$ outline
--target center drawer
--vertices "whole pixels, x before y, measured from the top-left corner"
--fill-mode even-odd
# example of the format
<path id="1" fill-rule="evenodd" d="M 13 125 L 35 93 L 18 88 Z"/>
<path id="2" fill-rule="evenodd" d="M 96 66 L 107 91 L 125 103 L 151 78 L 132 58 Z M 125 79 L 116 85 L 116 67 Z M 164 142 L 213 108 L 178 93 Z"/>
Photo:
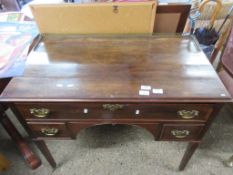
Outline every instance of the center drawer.
<path id="1" fill-rule="evenodd" d="M 140 104 L 136 103 L 128 104 L 118 103 L 120 104 L 112 103 L 69 103 L 63 102 L 65 103 L 16 103 L 16 107 L 25 119 L 65 119 L 63 120 L 72 119 L 148 119 L 171 120 L 198 120 L 205 121 L 213 110 L 213 106 L 210 104 Z"/>

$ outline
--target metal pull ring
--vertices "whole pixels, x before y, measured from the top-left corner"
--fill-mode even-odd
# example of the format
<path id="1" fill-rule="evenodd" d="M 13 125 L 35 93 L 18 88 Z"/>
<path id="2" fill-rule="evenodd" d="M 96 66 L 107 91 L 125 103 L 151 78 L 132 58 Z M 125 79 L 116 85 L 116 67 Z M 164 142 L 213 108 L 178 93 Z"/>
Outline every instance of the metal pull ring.
<path id="1" fill-rule="evenodd" d="M 46 108 L 32 108 L 31 110 L 30 108 L 30 113 L 36 117 L 40 118 L 44 118 L 48 116 L 50 112 L 50 110 Z"/>
<path id="2" fill-rule="evenodd" d="M 180 110 L 176 113 L 184 119 L 191 119 L 197 117 L 199 115 L 199 111 L 195 110 L 189 110 L 191 111 L 187 110 Z"/>
<path id="3" fill-rule="evenodd" d="M 41 128 L 41 131 L 44 135 L 49 136 L 54 136 L 59 133 L 57 132 L 60 131 L 56 128 Z"/>
<path id="4" fill-rule="evenodd" d="M 187 137 L 189 134 L 190 136 L 190 131 L 188 130 L 173 130 L 172 129 L 171 134 L 177 138 L 181 139 Z"/>
<path id="5" fill-rule="evenodd" d="M 115 111 L 123 108 L 123 105 L 121 104 L 103 104 L 102 108 L 103 106 L 103 109 L 113 112 Z"/>

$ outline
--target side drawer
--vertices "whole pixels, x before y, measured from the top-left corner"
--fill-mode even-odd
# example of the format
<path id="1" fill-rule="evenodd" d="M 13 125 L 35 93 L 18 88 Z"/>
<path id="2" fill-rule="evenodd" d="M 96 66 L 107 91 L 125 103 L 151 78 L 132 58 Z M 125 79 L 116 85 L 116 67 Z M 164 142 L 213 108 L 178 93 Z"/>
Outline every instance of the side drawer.
<path id="1" fill-rule="evenodd" d="M 28 125 L 31 130 L 32 134 L 35 138 L 57 138 L 55 137 L 64 138 L 68 138 L 70 137 L 70 133 L 68 129 L 67 128 L 65 123 L 61 123 L 55 122 L 57 123 L 41 122 L 27 122 Z"/>
<path id="2" fill-rule="evenodd" d="M 204 124 L 164 124 L 162 130 L 160 137 L 160 140 L 169 141 L 183 141 L 198 140 L 198 138 L 204 126 Z"/>

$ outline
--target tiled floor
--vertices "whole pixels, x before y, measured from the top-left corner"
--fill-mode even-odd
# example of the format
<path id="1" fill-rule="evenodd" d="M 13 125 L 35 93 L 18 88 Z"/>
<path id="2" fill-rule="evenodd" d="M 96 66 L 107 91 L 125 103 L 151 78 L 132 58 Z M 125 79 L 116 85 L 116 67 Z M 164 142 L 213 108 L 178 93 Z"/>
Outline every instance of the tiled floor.
<path id="1" fill-rule="evenodd" d="M 22 160 L 18 151 L 10 140 L 4 139 L 4 133 L 0 145 L 0 152 L 5 154 L 12 163 L 10 169 L 2 175 L 153 175 L 200 175 L 233 175 L 233 168 L 225 168 L 222 162 L 233 154 L 233 112 L 227 105 L 220 113 L 205 136 L 201 145 L 193 156 L 185 170 L 179 173 L 177 169 L 187 144 L 180 142 L 155 142 L 152 136 L 146 131 L 137 127 L 125 126 L 101 126 L 86 129 L 77 135 L 77 139 L 73 141 L 48 141 L 47 143 L 54 157 L 59 165 L 57 169 L 52 170 L 45 159 L 37 152 L 42 159 L 43 165 L 36 170 L 30 170 Z M 0 133 L 3 133 L 1 129 Z"/>

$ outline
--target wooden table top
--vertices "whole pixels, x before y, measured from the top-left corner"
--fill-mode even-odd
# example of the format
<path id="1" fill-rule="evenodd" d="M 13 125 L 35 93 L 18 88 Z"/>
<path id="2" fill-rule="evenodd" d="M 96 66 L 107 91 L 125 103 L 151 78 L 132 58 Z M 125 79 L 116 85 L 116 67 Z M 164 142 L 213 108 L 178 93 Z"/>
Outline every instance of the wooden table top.
<path id="1" fill-rule="evenodd" d="M 59 35 L 60 36 L 51 35 L 44 37 L 33 52 L 29 56 L 23 77 L 14 77 L 1 95 L 1 101 L 79 101 L 140 102 L 226 102 L 231 99 L 229 95 L 215 71 L 193 37 L 176 35 L 164 36 L 86 36 Z M 163 94 L 152 93 L 150 90 L 149 95 L 141 95 L 145 92 L 139 92 L 143 85 L 156 89 L 163 89 Z"/>

